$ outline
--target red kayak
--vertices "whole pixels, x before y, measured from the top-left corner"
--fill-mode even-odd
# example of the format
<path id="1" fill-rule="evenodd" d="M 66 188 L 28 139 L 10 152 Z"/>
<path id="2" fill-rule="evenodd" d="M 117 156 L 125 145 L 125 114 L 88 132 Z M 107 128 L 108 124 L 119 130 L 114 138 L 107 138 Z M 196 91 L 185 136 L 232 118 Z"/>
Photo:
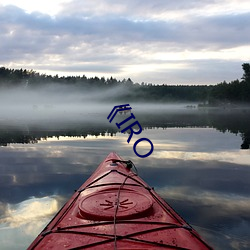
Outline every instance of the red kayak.
<path id="1" fill-rule="evenodd" d="M 105 250 L 110 249 L 121 249 L 126 250 L 139 249 L 143 250 L 150 249 L 212 249 L 189 224 L 174 211 L 172 207 L 168 204 L 131 169 L 135 166 L 131 161 L 125 161 L 115 153 L 110 153 L 93 174 L 75 193 L 72 197 L 38 236 L 28 249 L 101 249 Z"/>

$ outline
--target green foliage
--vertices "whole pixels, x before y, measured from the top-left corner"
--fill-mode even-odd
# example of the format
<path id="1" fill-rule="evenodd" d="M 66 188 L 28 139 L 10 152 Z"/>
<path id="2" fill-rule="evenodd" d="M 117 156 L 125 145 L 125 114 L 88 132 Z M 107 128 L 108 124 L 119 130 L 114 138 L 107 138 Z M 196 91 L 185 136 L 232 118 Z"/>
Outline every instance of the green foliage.
<path id="1" fill-rule="evenodd" d="M 250 81 L 250 65 L 249 63 L 245 63 L 243 64 L 242 65 L 242 66 L 244 73 L 242 78 L 244 82 L 245 82 L 249 83 Z"/>
<path id="2" fill-rule="evenodd" d="M 224 104 L 241 103 L 250 103 L 250 64 L 245 62 L 242 66 L 244 73 L 242 78 L 243 80 L 242 81 L 236 80 L 232 81 L 229 83 L 225 82 L 215 85 L 212 90 L 209 97 L 209 103 L 212 104 L 217 105 L 221 104 L 226 105 Z"/>

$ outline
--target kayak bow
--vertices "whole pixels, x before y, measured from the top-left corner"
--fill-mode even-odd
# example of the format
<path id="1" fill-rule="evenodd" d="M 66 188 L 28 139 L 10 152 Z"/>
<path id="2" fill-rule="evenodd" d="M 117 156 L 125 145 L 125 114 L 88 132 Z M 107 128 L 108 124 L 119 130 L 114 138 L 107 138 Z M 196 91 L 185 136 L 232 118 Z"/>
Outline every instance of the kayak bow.
<path id="1" fill-rule="evenodd" d="M 189 224 L 174 211 L 172 207 L 168 204 L 132 170 L 133 164 L 131 161 L 125 161 L 115 153 L 110 153 L 91 176 L 74 194 L 71 198 L 37 237 L 28 249 L 106 249 L 144 249 L 142 250 L 151 249 L 212 249 Z"/>

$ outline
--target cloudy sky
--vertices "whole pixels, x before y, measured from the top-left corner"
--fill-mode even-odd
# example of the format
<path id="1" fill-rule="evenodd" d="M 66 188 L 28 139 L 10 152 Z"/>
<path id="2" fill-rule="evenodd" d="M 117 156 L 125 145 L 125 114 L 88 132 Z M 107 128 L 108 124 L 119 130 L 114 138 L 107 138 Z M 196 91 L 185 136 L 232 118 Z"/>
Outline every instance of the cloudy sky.
<path id="1" fill-rule="evenodd" d="M 80 75 L 104 77 L 112 76 L 121 79 L 130 77 L 134 82 L 150 82 L 156 84 L 215 84 L 224 80 L 229 81 L 241 78 L 243 73 L 241 66 L 243 62 L 250 62 L 250 0 L 244 0 L 137 0 L 128 0 L 124 1 L 110 0 L 45 0 L 41 1 L 27 0 L 0 0 L 0 66 L 11 68 L 21 68 L 32 69 L 41 73 L 65 75 Z"/>

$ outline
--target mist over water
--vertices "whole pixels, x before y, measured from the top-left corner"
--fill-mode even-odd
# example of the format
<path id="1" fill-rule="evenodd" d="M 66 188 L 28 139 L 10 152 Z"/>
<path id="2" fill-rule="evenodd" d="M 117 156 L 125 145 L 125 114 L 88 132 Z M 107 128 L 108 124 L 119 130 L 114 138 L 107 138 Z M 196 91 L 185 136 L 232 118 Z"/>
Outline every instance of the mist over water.
<path id="1" fill-rule="evenodd" d="M 212 127 L 222 131 L 228 130 L 233 133 L 240 133 L 243 139 L 242 148 L 249 148 L 250 140 L 250 132 L 247 125 L 250 124 L 250 109 L 225 109 L 223 108 L 215 109 L 198 108 L 198 103 L 149 103 L 145 97 L 145 102 L 133 102 L 129 100 L 130 90 L 123 86 L 118 86 L 111 89 L 83 88 L 62 84 L 53 84 L 40 87 L 36 87 L 2 88 L 0 90 L 0 133 L 1 145 L 7 145 L 9 142 L 34 141 L 47 137 L 49 131 L 49 136 L 59 136 L 64 135 L 85 136 L 88 134 L 98 135 L 103 134 L 108 131 L 112 134 L 119 132 L 116 123 L 125 119 L 128 115 L 125 116 L 118 113 L 111 124 L 107 118 L 114 106 L 124 104 L 130 104 L 135 119 L 130 120 L 127 125 L 137 120 L 144 129 L 156 127 L 162 128 L 171 127 Z M 10 131 L 13 135 L 11 141 L 5 131 Z M 128 96 L 124 102 L 124 95 Z M 39 129 L 41 133 L 36 133 Z"/>
<path id="2" fill-rule="evenodd" d="M 12 125 L 18 125 L 18 123 L 28 123 L 59 122 L 63 121 L 67 122 L 75 120 L 80 121 L 103 122 L 103 117 L 107 117 L 115 105 L 128 104 L 132 107 L 132 111 L 136 116 L 136 111 L 141 112 L 149 112 L 151 109 L 158 113 L 165 111 L 178 112 L 178 110 L 184 110 L 187 104 L 179 103 L 165 105 L 145 102 L 138 103 L 119 100 L 119 96 L 126 94 L 129 94 L 129 90 L 121 86 L 115 87 L 114 89 L 106 90 L 91 89 L 91 90 L 77 88 L 60 84 L 60 85 L 53 84 L 48 86 L 30 89 L 26 87 L 20 88 L 0 89 L 0 123 L 12 122 Z M 117 102 L 113 100 L 117 98 Z"/>
<path id="3" fill-rule="evenodd" d="M 108 105 L 103 104 L 100 97 L 104 98 L 105 93 L 108 99 L 108 94 L 103 92 L 102 96 L 98 91 L 92 92 L 80 92 L 67 86 L 52 86 L 38 89 L 5 89 L 0 92 L 0 106 L 1 120 L 6 119 L 28 121 L 41 121 L 45 119 L 57 121 L 55 120 L 67 119 L 67 117 L 83 120 L 85 115 L 92 113 L 97 113 L 101 114 L 108 110 Z"/>

